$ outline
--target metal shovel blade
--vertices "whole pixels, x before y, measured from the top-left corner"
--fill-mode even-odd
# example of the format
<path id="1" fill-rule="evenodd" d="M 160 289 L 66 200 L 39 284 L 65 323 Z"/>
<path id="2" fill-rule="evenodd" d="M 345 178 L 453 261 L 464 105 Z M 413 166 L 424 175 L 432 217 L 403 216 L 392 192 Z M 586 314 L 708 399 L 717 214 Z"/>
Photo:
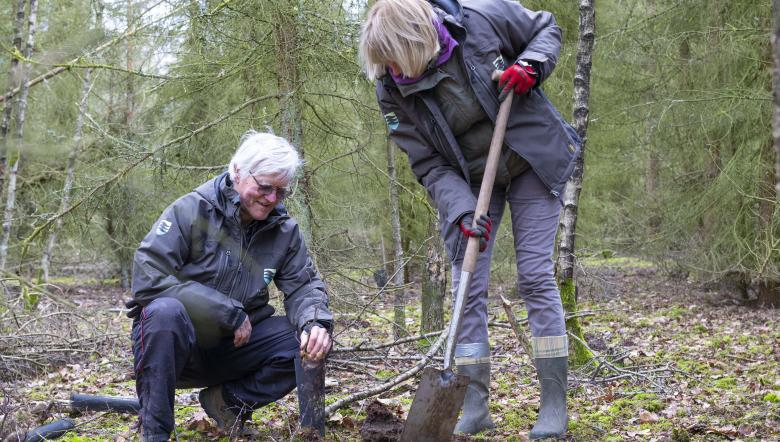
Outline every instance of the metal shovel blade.
<path id="1" fill-rule="evenodd" d="M 438 370 L 431 367 L 425 368 L 421 377 L 420 384 L 409 412 L 401 438 L 401 442 L 442 442 L 451 440 L 458 415 L 463 403 L 469 380 L 468 376 L 456 374 L 450 370 Z"/>

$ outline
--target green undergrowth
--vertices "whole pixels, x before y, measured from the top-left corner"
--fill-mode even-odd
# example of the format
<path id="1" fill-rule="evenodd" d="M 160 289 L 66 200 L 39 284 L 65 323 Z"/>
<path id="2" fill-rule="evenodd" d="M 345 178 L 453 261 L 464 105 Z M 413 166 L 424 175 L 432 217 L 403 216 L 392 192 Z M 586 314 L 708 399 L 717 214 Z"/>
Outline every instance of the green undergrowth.
<path id="1" fill-rule="evenodd" d="M 57 276 L 50 278 L 49 283 L 58 286 L 115 286 L 119 284 L 119 278 L 101 278 L 74 276 Z"/>
<path id="2" fill-rule="evenodd" d="M 634 257 L 628 257 L 616 256 L 608 251 L 582 258 L 580 261 L 584 266 L 591 267 L 607 267 L 621 269 L 654 268 L 654 264 L 649 261 Z"/>

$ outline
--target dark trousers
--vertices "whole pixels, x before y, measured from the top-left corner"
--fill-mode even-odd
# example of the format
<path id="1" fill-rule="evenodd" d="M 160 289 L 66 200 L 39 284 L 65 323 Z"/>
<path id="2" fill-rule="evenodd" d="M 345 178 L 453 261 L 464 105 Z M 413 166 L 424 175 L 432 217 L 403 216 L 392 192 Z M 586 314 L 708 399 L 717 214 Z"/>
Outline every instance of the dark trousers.
<path id="1" fill-rule="evenodd" d="M 299 345 L 294 328 L 285 317 L 270 317 L 253 326 L 250 340 L 245 346 L 235 348 L 232 336 L 223 338 L 216 347 L 205 349 L 199 347 L 191 320 L 181 302 L 172 298 L 158 298 L 145 307 L 134 322 L 132 332 L 136 388 L 141 407 L 139 415 L 144 435 L 148 440 L 166 440 L 175 426 L 173 412 L 175 388 L 191 388 L 221 385 L 227 405 L 256 409 L 282 398 L 296 387 L 294 359 L 299 350 Z"/>

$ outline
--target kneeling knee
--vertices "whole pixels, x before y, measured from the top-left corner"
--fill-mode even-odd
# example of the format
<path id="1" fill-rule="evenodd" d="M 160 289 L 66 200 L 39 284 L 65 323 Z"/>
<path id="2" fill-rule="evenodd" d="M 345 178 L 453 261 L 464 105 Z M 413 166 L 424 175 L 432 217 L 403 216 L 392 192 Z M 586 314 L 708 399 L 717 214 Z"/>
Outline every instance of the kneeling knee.
<path id="1" fill-rule="evenodd" d="M 173 298 L 163 297 L 154 300 L 144 308 L 143 315 L 143 321 L 150 321 L 166 325 L 171 325 L 190 321 L 184 306 L 179 300 Z"/>

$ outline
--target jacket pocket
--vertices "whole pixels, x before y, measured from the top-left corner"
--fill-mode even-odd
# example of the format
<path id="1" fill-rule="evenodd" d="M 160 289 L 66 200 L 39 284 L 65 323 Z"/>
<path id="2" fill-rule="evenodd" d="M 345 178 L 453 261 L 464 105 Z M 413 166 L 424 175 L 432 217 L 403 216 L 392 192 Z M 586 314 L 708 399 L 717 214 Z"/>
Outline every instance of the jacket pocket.
<path id="1" fill-rule="evenodd" d="M 440 221 L 440 230 L 445 246 L 446 251 L 452 262 L 462 259 L 465 252 L 464 242 L 465 237 L 461 231 L 459 225 L 448 222 L 445 218 Z"/>

